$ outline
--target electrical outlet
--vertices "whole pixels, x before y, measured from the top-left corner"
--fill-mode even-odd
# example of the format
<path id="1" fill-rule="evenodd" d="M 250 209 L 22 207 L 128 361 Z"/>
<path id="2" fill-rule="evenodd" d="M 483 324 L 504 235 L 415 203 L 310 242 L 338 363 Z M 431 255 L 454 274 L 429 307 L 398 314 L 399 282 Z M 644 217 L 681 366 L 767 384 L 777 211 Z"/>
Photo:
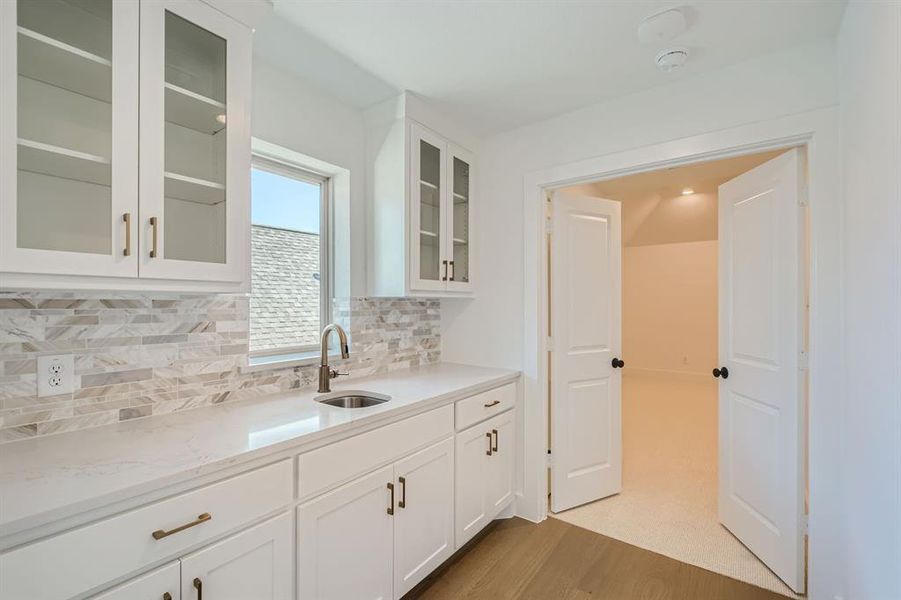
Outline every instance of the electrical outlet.
<path id="1" fill-rule="evenodd" d="M 41 356 L 37 358 L 37 380 L 39 397 L 52 396 L 73 392 L 74 370 L 74 355 L 57 355 L 55 356 Z"/>

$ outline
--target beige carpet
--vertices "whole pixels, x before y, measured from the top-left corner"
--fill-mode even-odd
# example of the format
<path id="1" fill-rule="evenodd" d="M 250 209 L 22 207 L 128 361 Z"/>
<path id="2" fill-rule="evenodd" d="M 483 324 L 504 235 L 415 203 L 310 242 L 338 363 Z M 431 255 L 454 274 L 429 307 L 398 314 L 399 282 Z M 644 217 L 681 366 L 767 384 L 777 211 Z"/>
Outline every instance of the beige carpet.
<path id="1" fill-rule="evenodd" d="M 623 491 L 618 495 L 553 515 L 562 520 L 645 549 L 792 597 L 797 596 L 717 521 L 717 387 L 714 379 L 693 381 L 675 378 L 625 374 L 623 386 Z"/>

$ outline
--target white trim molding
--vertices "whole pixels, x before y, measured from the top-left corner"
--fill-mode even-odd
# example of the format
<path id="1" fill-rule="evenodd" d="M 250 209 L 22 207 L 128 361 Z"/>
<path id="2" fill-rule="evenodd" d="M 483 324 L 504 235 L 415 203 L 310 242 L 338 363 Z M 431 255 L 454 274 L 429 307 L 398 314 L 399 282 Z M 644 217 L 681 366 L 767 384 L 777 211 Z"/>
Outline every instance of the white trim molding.
<path id="1" fill-rule="evenodd" d="M 808 557 L 809 589 L 814 590 L 816 577 L 829 577 L 817 570 L 817 553 L 827 553 L 839 506 L 836 491 L 840 489 L 840 452 L 836 439 L 841 431 L 840 369 L 842 360 L 841 295 L 841 213 L 837 112 L 834 106 L 622 151 L 531 172 L 524 177 L 524 305 L 523 404 L 524 476 L 522 496 L 518 500 L 517 515 L 536 522 L 547 517 L 548 348 L 547 275 L 544 215 L 547 190 L 566 186 L 781 148 L 806 147 L 808 160 L 810 244 L 810 385 L 807 410 L 809 512 L 810 531 Z"/>

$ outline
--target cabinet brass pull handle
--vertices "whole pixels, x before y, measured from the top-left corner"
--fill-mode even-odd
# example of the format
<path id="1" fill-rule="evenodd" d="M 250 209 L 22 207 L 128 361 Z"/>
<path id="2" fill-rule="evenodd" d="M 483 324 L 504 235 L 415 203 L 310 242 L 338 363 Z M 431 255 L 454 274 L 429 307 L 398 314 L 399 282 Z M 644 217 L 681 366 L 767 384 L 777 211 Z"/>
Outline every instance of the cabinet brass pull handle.
<path id="1" fill-rule="evenodd" d="M 501 403 L 500 402 L 499 400 L 493 400 L 495 401 L 485 404 L 484 405 L 485 408 L 489 408 L 497 405 Z"/>
<path id="2" fill-rule="evenodd" d="M 490 456 L 492 455 L 492 434 L 489 432 L 485 434 L 488 439 L 488 449 L 486 452 L 487 455 Z"/>
<path id="3" fill-rule="evenodd" d="M 494 429 L 492 430 L 492 434 L 494 437 L 494 444 L 492 449 L 496 454 L 498 451 L 498 430 Z"/>
<path id="4" fill-rule="evenodd" d="M 397 505 L 401 508 L 406 508 L 406 501 L 405 497 L 406 493 L 406 481 L 405 477 L 399 477 L 399 482 L 401 486 L 401 498 Z"/>
<path id="5" fill-rule="evenodd" d="M 197 591 L 197 600 L 202 600 L 202 582 L 200 578 L 194 578 L 193 582 L 193 586 Z"/>
<path id="6" fill-rule="evenodd" d="M 131 256 L 131 217 L 130 213 L 123 213 L 123 221 L 125 225 L 125 246 L 123 252 L 124 257 Z"/>
<path id="7" fill-rule="evenodd" d="M 156 258 L 158 255 L 158 217 L 150 217 L 151 235 L 151 249 L 149 255 L 152 258 Z"/>
<path id="8" fill-rule="evenodd" d="M 162 597 L 162 600 L 172 600 L 172 597 L 170 593 L 169 592 L 165 592 Z"/>
<path id="9" fill-rule="evenodd" d="M 455 273 L 454 265 L 454 261 L 452 260 L 448 262 L 450 269 L 449 281 L 454 281 Z"/>
<path id="10" fill-rule="evenodd" d="M 390 492 L 390 503 L 387 509 L 387 515 L 394 515 L 394 506 L 395 502 L 394 489 L 394 483 L 387 483 L 387 487 Z"/>
<path id="11" fill-rule="evenodd" d="M 180 526 L 168 531 L 160 529 L 152 532 L 152 537 L 157 540 L 161 539 L 180 532 L 205 522 L 209 521 L 212 517 L 210 513 L 202 513 L 195 520 L 186 524 Z"/>
<path id="12" fill-rule="evenodd" d="M 442 281 L 447 281 L 448 279 L 448 262 L 447 260 L 443 260 L 444 274 L 442 277 Z"/>

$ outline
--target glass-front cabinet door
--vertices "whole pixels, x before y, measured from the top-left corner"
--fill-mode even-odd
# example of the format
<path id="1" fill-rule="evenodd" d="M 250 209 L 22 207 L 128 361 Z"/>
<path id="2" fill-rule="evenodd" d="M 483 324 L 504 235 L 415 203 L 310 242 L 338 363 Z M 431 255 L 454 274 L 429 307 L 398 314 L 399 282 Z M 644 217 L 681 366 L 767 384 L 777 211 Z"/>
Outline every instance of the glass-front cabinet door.
<path id="1" fill-rule="evenodd" d="M 225 281 L 242 281 L 246 268 L 246 253 L 240 249 L 247 244 L 250 155 L 247 91 L 250 87 L 251 40 L 249 30 L 200 0 L 156 0 L 141 2 L 141 210 L 139 231 L 142 237 L 140 271 L 141 277 Z"/>
<path id="2" fill-rule="evenodd" d="M 456 146 L 449 145 L 447 156 L 448 160 L 447 168 L 451 188 L 446 205 L 448 272 L 447 290 L 460 292 L 471 291 L 471 263 L 472 187 L 474 179 L 472 172 L 473 162 L 471 154 Z"/>
<path id="3" fill-rule="evenodd" d="M 138 153 L 137 130 L 139 85 L 137 72 L 138 54 L 139 3 L 109 0 L 5 0 L 0 3 L 0 80 L 3 86 L 0 119 L 0 271 L 10 273 L 135 277 L 137 273 Z M 4 285 L 15 280 L 8 274 Z"/>
<path id="4" fill-rule="evenodd" d="M 445 213 L 446 179 L 446 142 L 426 129 L 414 124 L 411 128 L 411 194 L 412 216 L 410 276 L 411 288 L 415 291 L 445 290 L 448 279 L 449 259 L 446 253 L 446 217 Z"/>

